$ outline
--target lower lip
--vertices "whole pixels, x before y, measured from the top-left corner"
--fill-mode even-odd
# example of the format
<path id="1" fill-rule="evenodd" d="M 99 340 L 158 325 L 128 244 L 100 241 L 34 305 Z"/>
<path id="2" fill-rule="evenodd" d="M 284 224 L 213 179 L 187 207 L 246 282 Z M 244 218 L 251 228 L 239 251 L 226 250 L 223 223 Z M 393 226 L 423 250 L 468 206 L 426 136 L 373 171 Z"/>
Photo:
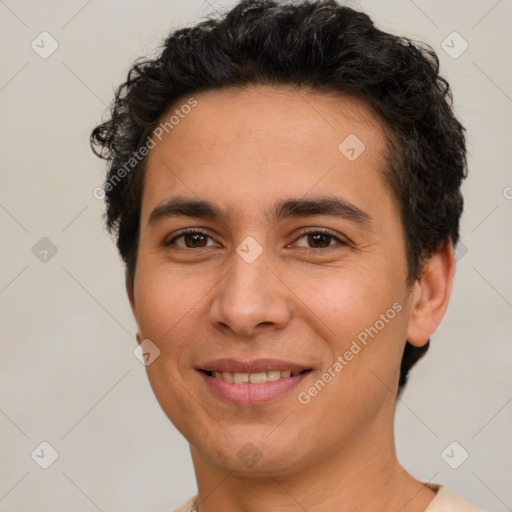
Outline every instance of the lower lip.
<path id="1" fill-rule="evenodd" d="M 253 384 L 247 383 L 231 383 L 208 375 L 201 371 L 199 373 L 211 391 L 218 397 L 226 401 L 236 405 L 255 405 L 264 404 L 272 401 L 290 391 L 306 378 L 312 372 L 307 372 L 291 377 L 285 378 L 281 378 L 275 381 L 271 381 Z"/>

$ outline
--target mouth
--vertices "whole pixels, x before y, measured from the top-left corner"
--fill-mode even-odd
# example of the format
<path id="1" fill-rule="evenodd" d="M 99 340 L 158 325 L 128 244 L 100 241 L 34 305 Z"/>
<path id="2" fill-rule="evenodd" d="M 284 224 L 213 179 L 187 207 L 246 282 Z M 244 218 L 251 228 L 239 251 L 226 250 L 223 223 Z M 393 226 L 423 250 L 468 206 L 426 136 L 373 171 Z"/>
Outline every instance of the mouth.
<path id="1" fill-rule="evenodd" d="M 242 361 L 231 359 L 220 359 L 203 364 L 196 369 L 209 390 L 216 397 L 235 405 L 253 406 L 271 402 L 285 395 L 306 378 L 309 374 L 313 372 L 313 368 L 287 361 L 271 359 L 262 359 L 250 361 Z"/>
<path id="2" fill-rule="evenodd" d="M 280 370 L 273 370 L 262 372 L 247 373 L 243 372 L 218 371 L 198 370 L 213 378 L 222 380 L 226 382 L 237 384 L 249 383 L 250 384 L 257 384 L 276 381 L 280 379 L 285 379 L 313 371 L 310 368 L 302 371 Z"/>

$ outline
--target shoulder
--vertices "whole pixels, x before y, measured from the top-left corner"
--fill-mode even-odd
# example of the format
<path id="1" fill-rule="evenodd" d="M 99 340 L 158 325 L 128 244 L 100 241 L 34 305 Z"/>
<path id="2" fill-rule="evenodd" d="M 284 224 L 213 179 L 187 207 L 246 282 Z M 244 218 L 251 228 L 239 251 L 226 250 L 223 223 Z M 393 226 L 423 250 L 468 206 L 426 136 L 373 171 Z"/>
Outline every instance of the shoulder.
<path id="1" fill-rule="evenodd" d="M 177 509 L 176 509 L 172 512 L 192 512 L 196 510 L 193 506 L 195 499 L 196 501 L 197 496 L 195 496 L 191 498 L 186 502 Z"/>
<path id="2" fill-rule="evenodd" d="M 434 490 L 438 490 L 436 496 L 425 511 L 426 512 L 486 512 L 481 509 L 474 506 L 465 501 L 461 498 L 449 492 L 442 486 L 435 486 Z"/>

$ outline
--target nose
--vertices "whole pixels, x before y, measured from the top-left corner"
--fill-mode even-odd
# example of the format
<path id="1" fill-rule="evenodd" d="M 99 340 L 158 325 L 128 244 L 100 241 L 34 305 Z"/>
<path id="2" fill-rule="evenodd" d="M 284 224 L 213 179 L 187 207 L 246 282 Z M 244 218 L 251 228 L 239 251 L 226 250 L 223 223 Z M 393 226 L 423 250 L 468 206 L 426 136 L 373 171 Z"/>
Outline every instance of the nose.
<path id="1" fill-rule="evenodd" d="M 285 327 L 291 319 L 291 299 L 289 295 L 289 291 L 280 280 L 275 269 L 271 269 L 265 251 L 254 261 L 249 263 L 236 253 L 233 254 L 231 268 L 220 282 L 210 308 L 210 322 L 216 328 L 224 331 L 228 330 L 241 337 L 250 337 L 265 329 L 276 329 Z"/>

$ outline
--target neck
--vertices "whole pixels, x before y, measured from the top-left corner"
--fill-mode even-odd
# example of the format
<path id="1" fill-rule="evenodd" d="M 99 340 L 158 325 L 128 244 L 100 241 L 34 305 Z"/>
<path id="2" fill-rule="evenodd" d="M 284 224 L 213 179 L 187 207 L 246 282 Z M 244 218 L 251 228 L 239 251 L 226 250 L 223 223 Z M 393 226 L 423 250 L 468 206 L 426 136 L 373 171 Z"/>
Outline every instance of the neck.
<path id="1" fill-rule="evenodd" d="M 198 512 L 260 512 L 267 509 L 276 512 L 322 512 L 333 510 L 344 512 L 354 512 L 364 510 L 399 510 L 403 512 L 424 512 L 436 494 L 407 473 L 398 463 L 391 429 L 387 439 L 383 439 L 382 430 L 375 438 L 366 432 L 354 437 L 348 445 L 336 451 L 330 451 L 327 456 L 316 459 L 314 464 L 307 464 L 299 470 L 276 474 L 270 470 L 250 475 L 226 470 L 212 464 L 191 445 L 191 451 L 198 487 Z M 373 438 L 376 442 L 368 442 Z"/>

